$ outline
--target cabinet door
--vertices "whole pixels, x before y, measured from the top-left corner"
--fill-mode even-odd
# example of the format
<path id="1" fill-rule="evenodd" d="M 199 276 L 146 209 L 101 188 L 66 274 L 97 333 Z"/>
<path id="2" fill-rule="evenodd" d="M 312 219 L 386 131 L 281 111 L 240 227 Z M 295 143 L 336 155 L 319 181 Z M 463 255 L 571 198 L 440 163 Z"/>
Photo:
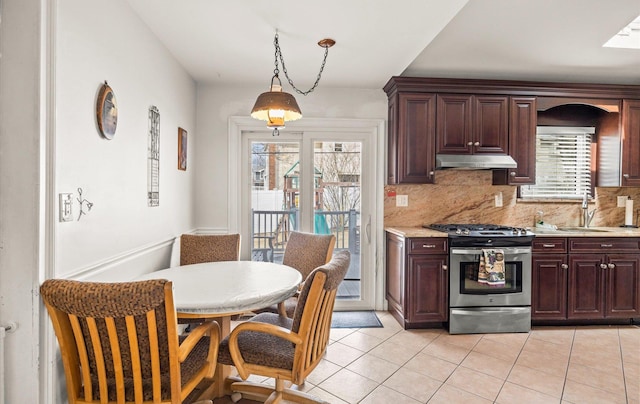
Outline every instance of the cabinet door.
<path id="1" fill-rule="evenodd" d="M 407 305 L 407 314 L 408 322 L 412 323 L 429 322 L 440 322 L 447 321 L 448 315 L 448 284 L 447 255 L 433 255 L 427 256 L 409 255 L 408 278 L 407 294 L 408 298 Z"/>
<path id="2" fill-rule="evenodd" d="M 606 275 L 606 317 L 631 318 L 640 316 L 640 255 L 634 254 L 614 255 L 612 254 L 607 257 L 608 265 L 605 271 Z"/>
<path id="3" fill-rule="evenodd" d="M 435 155 L 434 151 L 435 141 L 435 130 L 436 96 L 431 94 L 399 94 L 398 123 L 396 134 L 397 162 L 397 183 L 432 183 L 435 166 Z"/>
<path id="4" fill-rule="evenodd" d="M 509 174 L 509 184 L 516 185 L 522 185 L 535 184 L 536 154 L 536 128 L 537 122 L 536 101 L 536 97 L 512 97 L 510 101 L 509 142 L 509 154 L 517 161 L 517 168 L 508 170 Z"/>
<path id="5" fill-rule="evenodd" d="M 436 150 L 436 153 L 449 154 L 472 154 L 473 150 L 472 131 L 472 114 L 471 95 L 457 95 L 439 94 L 437 98 Z"/>
<path id="6" fill-rule="evenodd" d="M 562 320 L 566 319 L 567 309 L 567 286 L 568 258 L 566 254 L 534 254 L 532 258 L 532 304 L 531 315 L 532 319 Z"/>
<path id="7" fill-rule="evenodd" d="M 473 113 L 472 128 L 473 154 L 480 154 L 485 153 L 492 154 L 507 154 L 509 141 L 509 104 L 507 96 L 482 96 L 478 95 L 473 97 Z"/>
<path id="8" fill-rule="evenodd" d="M 640 186 L 640 100 L 624 100 L 622 118 L 623 122 L 622 147 L 622 173 L 621 186 Z"/>
<path id="9" fill-rule="evenodd" d="M 388 309 L 401 324 L 404 324 L 404 283 L 405 274 L 404 257 L 404 238 L 391 233 L 387 233 L 386 240 L 386 296 L 388 303 Z"/>
<path id="10" fill-rule="evenodd" d="M 605 264 L 605 259 L 604 255 L 596 254 L 569 254 L 568 301 L 568 309 L 567 318 L 572 319 L 600 319 L 604 317 L 604 270 L 600 267 Z"/>

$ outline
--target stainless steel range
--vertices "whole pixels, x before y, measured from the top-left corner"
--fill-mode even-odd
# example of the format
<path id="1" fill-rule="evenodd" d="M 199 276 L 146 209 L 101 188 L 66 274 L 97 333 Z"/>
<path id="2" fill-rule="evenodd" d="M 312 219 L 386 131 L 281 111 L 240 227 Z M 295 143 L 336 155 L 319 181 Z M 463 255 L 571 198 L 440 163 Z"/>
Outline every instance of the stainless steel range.
<path id="1" fill-rule="evenodd" d="M 449 330 L 450 334 L 517 332 L 529 332 L 531 323 L 531 246 L 535 235 L 526 229 L 490 224 L 432 224 L 425 227 L 448 233 L 449 242 L 449 266 L 450 270 L 449 297 Z"/>

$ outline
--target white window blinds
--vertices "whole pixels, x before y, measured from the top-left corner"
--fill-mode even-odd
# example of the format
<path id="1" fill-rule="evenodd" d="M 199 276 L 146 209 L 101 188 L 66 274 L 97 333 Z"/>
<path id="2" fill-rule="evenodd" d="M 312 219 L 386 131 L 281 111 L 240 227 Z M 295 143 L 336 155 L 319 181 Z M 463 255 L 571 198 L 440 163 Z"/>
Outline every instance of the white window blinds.
<path id="1" fill-rule="evenodd" d="M 521 186 L 521 197 L 526 198 L 582 198 L 585 193 L 591 194 L 591 145 L 593 136 L 596 128 L 590 127 L 538 127 L 536 138 L 536 185 Z"/>

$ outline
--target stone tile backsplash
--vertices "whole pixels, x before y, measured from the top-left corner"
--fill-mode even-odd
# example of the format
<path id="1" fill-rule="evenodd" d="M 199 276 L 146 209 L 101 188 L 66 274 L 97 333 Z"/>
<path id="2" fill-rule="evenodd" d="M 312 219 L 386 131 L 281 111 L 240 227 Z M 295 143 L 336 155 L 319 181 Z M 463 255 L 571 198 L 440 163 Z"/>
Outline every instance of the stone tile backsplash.
<path id="1" fill-rule="evenodd" d="M 440 170 L 435 172 L 435 183 L 423 185 L 385 185 L 384 202 L 384 225 L 389 227 L 408 226 L 416 226 L 433 223 L 491 223 L 522 227 L 533 227 L 537 211 L 544 211 L 543 220 L 547 223 L 562 226 L 582 226 L 581 200 L 554 202 L 517 200 L 517 186 L 492 186 L 492 172 L 488 170 Z M 637 220 L 640 209 L 640 187 L 597 187 L 595 193 L 595 202 L 589 202 L 589 210 L 598 209 L 591 223 L 591 227 L 616 227 L 624 224 L 625 208 L 617 208 L 617 195 L 631 196 L 634 201 L 634 224 L 638 225 Z M 390 191 L 395 191 L 397 195 L 408 195 L 409 203 L 408 207 L 396 207 L 396 197 L 388 195 Z M 495 207 L 495 196 L 502 193 L 502 207 Z"/>

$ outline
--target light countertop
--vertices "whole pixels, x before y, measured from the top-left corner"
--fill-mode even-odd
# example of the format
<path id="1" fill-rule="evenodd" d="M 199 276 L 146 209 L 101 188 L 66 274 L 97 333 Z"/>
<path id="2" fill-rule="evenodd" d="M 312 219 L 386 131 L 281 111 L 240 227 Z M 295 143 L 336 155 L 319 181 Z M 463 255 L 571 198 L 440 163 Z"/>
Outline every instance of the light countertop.
<path id="1" fill-rule="evenodd" d="M 608 227 L 593 227 L 586 229 L 575 227 L 561 228 L 557 230 L 538 228 L 533 228 L 529 229 L 537 236 L 542 237 L 635 237 L 640 237 L 640 228 Z M 417 237 L 448 237 L 447 233 L 420 227 L 385 227 L 385 231 L 404 237 L 410 238 Z"/>

